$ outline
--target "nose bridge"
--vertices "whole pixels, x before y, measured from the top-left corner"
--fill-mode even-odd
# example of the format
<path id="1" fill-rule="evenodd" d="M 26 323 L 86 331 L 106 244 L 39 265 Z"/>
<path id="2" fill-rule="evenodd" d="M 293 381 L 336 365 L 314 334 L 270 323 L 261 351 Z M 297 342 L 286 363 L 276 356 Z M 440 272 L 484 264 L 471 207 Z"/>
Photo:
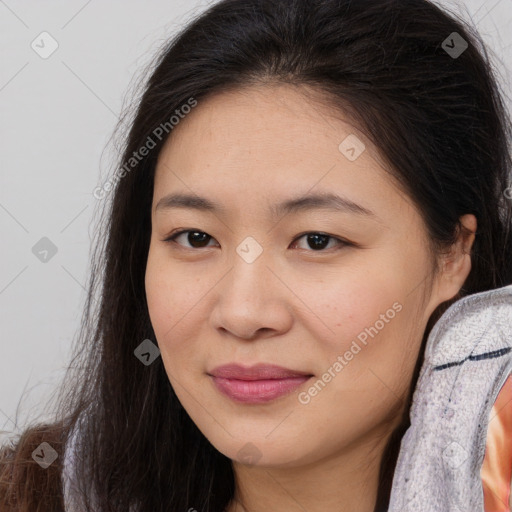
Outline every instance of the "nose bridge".
<path id="1" fill-rule="evenodd" d="M 282 286 L 270 270 L 273 266 L 271 251 L 267 250 L 252 237 L 247 237 L 236 247 L 236 251 L 230 259 L 231 270 L 222 282 L 216 300 L 216 304 L 213 312 L 213 320 L 216 327 L 229 331 L 238 337 L 252 338 L 258 330 L 265 330 L 281 332 L 289 327 L 291 323 L 289 308 L 280 303 L 281 299 L 279 287 Z"/>
<path id="2" fill-rule="evenodd" d="M 238 298 L 250 299 L 250 302 L 262 298 L 268 301 L 268 297 L 262 297 L 261 291 L 269 290 L 271 273 L 267 266 L 272 264 L 269 259 L 271 251 L 261 243 L 252 236 L 246 236 L 236 248 L 232 259 L 233 267 L 230 285 L 236 292 Z M 258 297 L 253 296 L 257 293 Z"/>

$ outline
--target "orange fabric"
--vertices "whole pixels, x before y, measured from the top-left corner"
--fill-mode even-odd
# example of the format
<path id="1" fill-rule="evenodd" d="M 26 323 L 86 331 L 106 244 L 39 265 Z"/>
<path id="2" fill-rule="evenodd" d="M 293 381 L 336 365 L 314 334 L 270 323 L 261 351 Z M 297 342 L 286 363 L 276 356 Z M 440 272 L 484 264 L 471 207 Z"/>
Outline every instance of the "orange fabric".
<path id="1" fill-rule="evenodd" d="M 512 375 L 510 375 L 505 382 L 498 395 L 489 417 L 485 455 L 480 474 L 482 479 L 484 498 L 484 512 L 510 512 L 512 508 L 511 486 L 512 482 Z"/>

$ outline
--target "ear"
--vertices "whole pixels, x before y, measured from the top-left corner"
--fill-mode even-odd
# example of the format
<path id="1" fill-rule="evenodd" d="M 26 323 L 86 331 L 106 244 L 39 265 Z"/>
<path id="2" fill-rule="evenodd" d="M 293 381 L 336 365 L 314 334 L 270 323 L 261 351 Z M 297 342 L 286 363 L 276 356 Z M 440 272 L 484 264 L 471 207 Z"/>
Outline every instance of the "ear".
<path id="1" fill-rule="evenodd" d="M 459 292 L 471 270 L 471 249 L 474 241 L 477 228 L 477 222 L 476 217 L 472 214 L 465 214 L 459 220 L 463 227 L 458 229 L 457 240 L 451 247 L 449 252 L 441 255 L 441 269 L 436 279 L 435 292 L 432 298 L 436 301 L 438 305 L 453 298 Z"/>

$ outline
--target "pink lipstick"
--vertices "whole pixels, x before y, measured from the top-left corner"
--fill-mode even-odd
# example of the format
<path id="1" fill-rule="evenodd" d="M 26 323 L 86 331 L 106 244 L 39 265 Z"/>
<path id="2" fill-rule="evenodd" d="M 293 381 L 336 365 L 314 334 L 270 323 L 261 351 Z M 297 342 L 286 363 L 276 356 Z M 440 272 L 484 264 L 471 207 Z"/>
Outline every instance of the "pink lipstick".
<path id="1" fill-rule="evenodd" d="M 274 365 L 266 364 L 259 364 L 249 367 L 233 364 L 228 364 L 216 368 L 209 373 L 217 389 L 233 400 L 244 403 L 264 403 L 290 393 L 312 377 L 310 373 L 292 370 Z"/>

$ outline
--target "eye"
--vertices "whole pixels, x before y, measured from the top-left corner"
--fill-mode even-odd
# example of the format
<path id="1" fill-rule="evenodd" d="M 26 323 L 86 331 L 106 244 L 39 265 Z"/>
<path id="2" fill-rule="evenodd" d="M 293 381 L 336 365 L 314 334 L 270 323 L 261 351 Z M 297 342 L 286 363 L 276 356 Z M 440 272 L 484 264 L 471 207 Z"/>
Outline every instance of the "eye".
<path id="1" fill-rule="evenodd" d="M 168 242 L 177 243 L 176 240 L 181 236 L 188 234 L 186 239 L 191 245 L 191 247 L 185 247 L 188 248 L 199 248 L 206 247 L 209 239 L 213 240 L 213 237 L 204 232 L 196 230 L 182 230 L 169 237 L 164 240 L 164 242 Z"/>
<path id="2" fill-rule="evenodd" d="M 298 237 L 294 240 L 294 244 L 298 240 L 305 238 L 307 244 L 311 248 L 316 252 L 322 252 L 329 245 L 329 241 L 335 242 L 335 246 L 337 245 L 341 247 L 346 246 L 352 245 L 352 244 L 339 238 L 320 232 L 308 232 Z"/>
<path id="3" fill-rule="evenodd" d="M 340 249 L 346 246 L 354 246 L 355 244 L 339 238 L 320 232 L 307 232 L 296 237 L 292 243 L 292 247 L 296 244 L 298 240 L 305 238 L 308 245 L 315 252 L 326 252 L 324 249 L 329 246 L 329 241 L 333 241 Z M 203 248 L 208 247 L 208 241 L 216 240 L 206 233 L 199 230 L 192 229 L 188 230 L 180 230 L 162 241 L 182 245 L 184 245 L 176 241 L 182 236 L 187 235 L 185 239 L 191 245 L 183 247 L 188 249 Z"/>

